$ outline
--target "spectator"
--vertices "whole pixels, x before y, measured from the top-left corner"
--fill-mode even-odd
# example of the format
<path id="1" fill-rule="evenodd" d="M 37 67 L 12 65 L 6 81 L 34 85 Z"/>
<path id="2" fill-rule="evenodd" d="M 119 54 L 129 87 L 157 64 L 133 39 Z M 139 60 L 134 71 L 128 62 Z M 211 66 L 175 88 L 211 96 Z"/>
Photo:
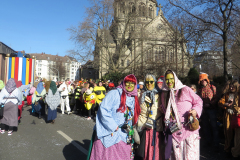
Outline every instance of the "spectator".
<path id="1" fill-rule="evenodd" d="M 202 122 L 201 125 L 203 132 L 204 139 L 206 140 L 203 146 L 210 146 L 213 144 L 213 145 L 215 150 L 218 151 L 219 149 L 219 140 L 218 136 L 217 119 L 217 115 L 216 117 L 217 112 L 216 107 L 217 109 L 217 102 L 216 91 L 216 87 L 210 84 L 210 82 L 206 73 L 203 73 L 199 75 L 199 82 L 198 82 L 200 86 L 198 93 L 199 94 L 203 101 L 203 112 L 201 118 Z M 212 139 L 213 141 L 214 142 L 212 144 Z"/>

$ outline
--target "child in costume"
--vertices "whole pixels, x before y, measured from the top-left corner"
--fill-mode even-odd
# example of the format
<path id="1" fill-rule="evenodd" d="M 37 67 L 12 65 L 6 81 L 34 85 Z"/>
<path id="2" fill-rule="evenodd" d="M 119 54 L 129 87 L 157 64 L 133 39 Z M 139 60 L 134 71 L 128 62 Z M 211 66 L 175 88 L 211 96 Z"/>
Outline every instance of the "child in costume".
<path id="1" fill-rule="evenodd" d="M 93 114 L 94 107 L 95 105 L 96 97 L 95 93 L 91 93 L 93 92 L 89 89 L 88 88 L 84 94 L 83 93 L 83 98 L 85 103 L 84 104 L 87 114 L 88 118 L 86 119 L 89 120 L 91 119 L 91 115 Z"/>
<path id="2" fill-rule="evenodd" d="M 91 152 L 90 160 L 114 159 L 129 160 L 134 158 L 133 149 L 133 145 L 134 141 L 133 136 L 133 127 L 136 123 L 139 115 L 141 111 L 138 101 L 137 92 L 137 78 L 133 75 L 128 75 L 117 89 L 109 92 L 102 102 L 96 117 L 96 124 L 94 128 L 96 133 L 95 140 L 93 143 L 92 149 L 89 150 L 89 154 Z"/>
<path id="3" fill-rule="evenodd" d="M 102 82 L 100 81 L 98 84 L 98 86 L 94 87 L 94 92 L 96 95 L 96 107 L 95 107 L 96 109 L 97 111 L 102 101 L 105 97 L 106 91 L 105 87 L 102 86 Z"/>

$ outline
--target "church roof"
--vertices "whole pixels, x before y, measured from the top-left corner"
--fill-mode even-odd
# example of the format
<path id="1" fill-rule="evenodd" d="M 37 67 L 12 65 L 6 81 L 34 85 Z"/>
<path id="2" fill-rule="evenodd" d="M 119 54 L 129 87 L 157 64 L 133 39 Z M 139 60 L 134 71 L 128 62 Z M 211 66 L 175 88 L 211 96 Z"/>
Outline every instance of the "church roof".
<path id="1" fill-rule="evenodd" d="M 157 4 L 157 1 L 155 0 L 149 0 L 151 1 Z"/>

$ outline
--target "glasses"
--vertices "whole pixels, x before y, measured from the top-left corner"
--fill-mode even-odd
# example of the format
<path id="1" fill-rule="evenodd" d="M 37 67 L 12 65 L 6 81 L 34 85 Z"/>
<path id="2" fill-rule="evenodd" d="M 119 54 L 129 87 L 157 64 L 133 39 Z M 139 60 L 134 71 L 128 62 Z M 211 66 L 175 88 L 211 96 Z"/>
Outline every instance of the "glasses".
<path id="1" fill-rule="evenodd" d="M 126 82 L 126 84 L 125 82 L 126 86 L 134 86 L 136 84 L 132 82 Z"/>
<path id="2" fill-rule="evenodd" d="M 146 84 L 153 84 L 155 82 L 153 81 L 145 81 Z"/>

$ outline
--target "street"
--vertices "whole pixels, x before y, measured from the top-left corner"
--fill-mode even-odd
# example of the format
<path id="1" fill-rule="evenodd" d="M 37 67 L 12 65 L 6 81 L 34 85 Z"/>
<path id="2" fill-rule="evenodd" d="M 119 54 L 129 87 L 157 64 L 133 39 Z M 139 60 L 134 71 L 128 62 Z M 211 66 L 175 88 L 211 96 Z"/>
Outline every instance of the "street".
<path id="1" fill-rule="evenodd" d="M 1 136 L 0 151 L 0 160 L 66 160 L 85 160 L 87 157 L 87 152 L 92 134 L 92 131 L 94 124 L 93 120 L 88 121 L 81 117 L 76 115 L 68 115 L 66 114 L 62 115 L 59 111 L 54 125 L 50 123 L 46 124 L 45 120 L 41 119 L 37 117 L 30 115 L 31 108 L 25 105 L 22 115 L 21 123 L 18 127 L 18 131 L 13 133 L 13 135 L 9 136 L 5 133 L 0 135 Z"/>
<path id="2" fill-rule="evenodd" d="M 57 118 L 54 124 L 46 123 L 45 120 L 41 119 L 30 114 L 32 107 L 24 105 L 22 116 L 21 123 L 18 128 L 18 132 L 13 132 L 13 135 L 9 136 L 5 133 L 0 135 L 1 136 L 0 151 L 0 160 L 66 160 L 85 160 L 87 157 L 87 152 L 91 138 L 92 134 L 92 130 L 95 124 L 92 119 L 88 121 L 84 118 L 74 114 L 70 115 L 66 114 L 62 115 L 59 108 Z M 220 144 L 221 150 L 219 153 L 215 153 L 211 147 L 206 148 L 202 148 L 200 152 L 201 156 L 201 160 L 227 160 L 223 152 L 223 144 Z"/>

